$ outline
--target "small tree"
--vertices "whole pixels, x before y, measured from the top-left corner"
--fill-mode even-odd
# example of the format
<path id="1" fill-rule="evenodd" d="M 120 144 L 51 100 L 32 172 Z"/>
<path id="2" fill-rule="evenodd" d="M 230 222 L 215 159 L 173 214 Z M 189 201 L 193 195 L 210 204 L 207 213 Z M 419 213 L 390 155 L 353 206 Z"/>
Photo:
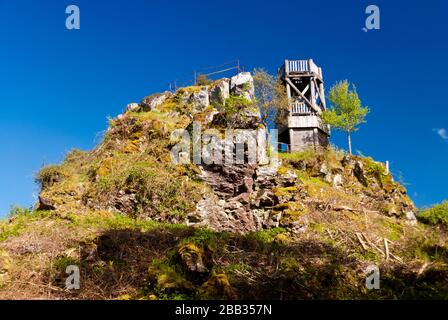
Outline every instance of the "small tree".
<path id="1" fill-rule="evenodd" d="M 196 80 L 196 81 L 195 85 L 200 86 L 205 86 L 210 84 L 213 82 L 210 79 L 209 80 L 205 74 L 199 74 Z"/>
<path id="2" fill-rule="evenodd" d="M 348 80 L 346 80 L 336 83 L 331 89 L 328 96 L 331 106 L 329 110 L 325 110 L 322 114 L 323 121 L 337 129 L 347 132 L 349 153 L 352 154 L 351 133 L 358 130 L 357 126 L 366 122 L 365 118 L 369 111 L 369 107 L 363 107 L 356 91 L 356 88 L 353 84 L 351 90 Z"/>
<path id="3" fill-rule="evenodd" d="M 255 69 L 253 74 L 256 102 L 261 114 L 261 122 L 267 129 L 269 124 L 275 122 L 278 113 L 288 108 L 288 99 L 286 93 L 285 87 L 281 85 L 281 83 L 263 69 Z"/>

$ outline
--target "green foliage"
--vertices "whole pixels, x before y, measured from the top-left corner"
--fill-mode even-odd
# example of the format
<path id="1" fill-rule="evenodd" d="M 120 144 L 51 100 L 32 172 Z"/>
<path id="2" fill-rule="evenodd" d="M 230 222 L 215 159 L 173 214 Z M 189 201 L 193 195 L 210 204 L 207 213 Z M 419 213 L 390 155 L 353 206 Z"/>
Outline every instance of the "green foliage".
<path id="1" fill-rule="evenodd" d="M 273 123 L 282 110 L 287 110 L 289 104 L 286 92 L 285 87 L 264 69 L 255 69 L 253 73 L 256 103 L 261 113 L 261 121 L 264 126 L 267 127 L 269 123 Z"/>
<path id="2" fill-rule="evenodd" d="M 325 122 L 338 129 L 349 132 L 353 132 L 356 131 L 359 124 L 365 123 L 365 118 L 369 111 L 368 107 L 363 107 L 356 91 L 356 87 L 354 85 L 352 90 L 348 81 L 346 80 L 338 83 L 331 88 L 328 97 L 331 104 L 331 109 L 323 112 L 322 116 Z"/>
<path id="3" fill-rule="evenodd" d="M 31 212 L 30 210 L 21 208 L 19 209 L 16 208 L 11 210 L 7 220 L 0 221 L 0 242 L 8 239 L 15 236 L 21 235 L 27 231 L 31 222 L 46 218 L 52 214 L 48 211 L 35 211 Z M 8 220 L 12 221 L 10 224 Z"/>
<path id="4" fill-rule="evenodd" d="M 225 107 L 226 113 L 230 116 L 231 116 L 244 109 L 251 106 L 252 102 L 246 99 L 245 97 L 241 96 L 231 95 L 230 97 L 225 100 Z"/>
<path id="5" fill-rule="evenodd" d="M 71 257 L 63 256 L 59 256 L 54 262 L 54 267 L 57 271 L 61 272 L 65 272 L 65 271 L 68 266 L 75 265 L 79 265 L 80 263 L 79 261 Z"/>
<path id="6" fill-rule="evenodd" d="M 367 173 L 378 177 L 384 176 L 386 173 L 386 169 L 384 165 L 380 163 L 375 161 L 372 158 L 368 157 L 370 158 L 365 158 L 365 166 Z"/>
<path id="7" fill-rule="evenodd" d="M 250 109 L 255 107 L 253 103 L 242 96 L 230 95 L 230 97 L 225 100 L 223 106 L 215 106 L 225 111 L 216 116 L 214 122 L 215 124 L 220 126 L 229 128 L 230 127 L 235 127 L 240 121 L 244 121 L 244 114 L 242 114 L 242 111 Z"/>
<path id="8" fill-rule="evenodd" d="M 11 218 L 24 215 L 28 215 L 32 213 L 32 211 L 28 208 L 24 208 L 19 206 L 13 205 L 10 209 L 10 210 L 7 216 L 9 218 Z"/>
<path id="9" fill-rule="evenodd" d="M 336 129 L 347 132 L 348 136 L 349 151 L 351 154 L 351 146 L 350 133 L 358 130 L 358 125 L 366 122 L 365 118 L 369 111 L 369 107 L 363 107 L 356 90 L 356 88 L 353 84 L 353 89 L 350 89 L 349 81 L 345 80 L 340 82 L 339 82 L 331 88 L 328 97 L 332 107 L 322 113 L 322 118 L 324 122 L 332 126 Z"/>
<path id="10" fill-rule="evenodd" d="M 72 149 L 72 150 L 68 152 L 64 160 L 64 164 L 67 164 L 79 162 L 84 160 L 88 157 L 89 153 L 89 152 L 77 149 Z"/>
<path id="11" fill-rule="evenodd" d="M 286 232 L 286 229 L 282 228 L 275 228 L 271 229 L 268 229 L 250 233 L 247 236 L 248 239 L 251 239 L 264 244 L 268 244 L 272 243 L 277 235 L 281 234 Z"/>
<path id="12" fill-rule="evenodd" d="M 292 162 L 296 162 L 305 161 L 312 159 L 316 156 L 316 153 L 314 149 L 310 148 L 300 152 L 286 153 L 282 153 L 278 155 L 283 159 L 288 160 Z"/>
<path id="13" fill-rule="evenodd" d="M 66 177 L 66 174 L 63 169 L 62 166 L 56 165 L 52 165 L 43 168 L 38 172 L 35 178 L 36 183 L 40 185 L 42 189 L 48 188 L 52 186 L 57 183 L 61 182 L 64 177 Z"/>
<path id="14" fill-rule="evenodd" d="M 132 216 L 138 216 L 149 212 L 154 215 L 182 217 L 194 208 L 194 203 L 202 193 L 199 185 L 193 181 L 187 180 L 161 168 L 154 167 L 154 163 L 142 162 L 136 163 L 128 167 L 119 167 L 114 171 L 99 180 L 94 185 L 88 197 L 98 197 L 107 200 L 115 197 L 117 193 L 124 192 L 127 194 L 135 194 L 136 205 L 133 209 Z"/>
<path id="15" fill-rule="evenodd" d="M 199 86 L 203 86 L 210 85 L 213 81 L 207 78 L 208 77 L 204 74 L 199 74 L 197 78 L 196 83 L 195 85 Z"/>
<path id="16" fill-rule="evenodd" d="M 419 220 L 427 224 L 434 225 L 441 225 L 445 227 L 448 227 L 448 201 L 444 201 L 443 203 L 435 205 L 433 207 L 426 209 L 422 210 L 418 215 Z"/>
<path id="17" fill-rule="evenodd" d="M 220 243 L 224 242 L 229 238 L 229 234 L 225 233 L 226 232 L 220 233 L 219 233 L 212 231 L 208 229 L 204 229 L 200 228 L 202 229 L 197 229 L 192 237 L 187 238 L 184 242 L 187 243 L 193 243 L 203 247 L 208 246 L 212 248 L 217 248 Z"/>

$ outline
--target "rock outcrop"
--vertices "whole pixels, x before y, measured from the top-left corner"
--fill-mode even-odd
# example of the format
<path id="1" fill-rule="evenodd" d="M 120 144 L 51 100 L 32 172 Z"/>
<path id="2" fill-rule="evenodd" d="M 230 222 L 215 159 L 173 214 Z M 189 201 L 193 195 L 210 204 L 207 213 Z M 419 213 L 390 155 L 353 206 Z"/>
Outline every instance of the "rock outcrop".
<path id="1" fill-rule="evenodd" d="M 230 96 L 230 80 L 225 78 L 214 82 L 211 86 L 210 91 L 210 103 L 215 106 L 222 110 L 225 103 L 225 100 L 229 98 Z"/>
<path id="2" fill-rule="evenodd" d="M 42 175 L 42 191 L 37 209 L 52 210 L 82 211 L 85 207 L 96 210 L 117 211 L 125 215 L 160 221 L 183 222 L 197 226 L 205 226 L 218 231 L 222 230 L 242 233 L 275 227 L 284 227 L 294 232 L 301 232 L 306 228 L 309 213 L 321 210 L 347 210 L 355 212 L 367 210 L 405 219 L 411 224 L 415 223 L 415 208 L 402 186 L 394 182 L 382 165 L 370 159 L 345 155 L 331 149 L 320 151 L 309 150 L 301 154 L 269 159 L 266 143 L 266 132 L 262 125 L 260 112 L 254 103 L 254 82 L 250 73 L 244 72 L 228 79 L 217 80 L 209 85 L 182 88 L 173 93 L 169 92 L 154 94 L 143 99 L 140 104 L 128 104 L 124 114 L 114 121 L 107 133 L 105 141 L 88 157 L 94 165 L 78 164 L 71 169 L 69 161 L 66 168 L 53 168 Z M 209 148 L 214 140 L 198 136 L 192 145 L 201 144 L 201 164 L 173 167 L 170 149 L 174 145 L 170 135 L 175 129 L 186 129 L 190 135 L 196 124 L 201 124 L 203 130 L 213 129 L 217 142 L 214 148 Z M 182 149 L 177 158 L 185 164 L 192 160 L 190 153 Z M 88 180 L 77 181 L 79 168 L 86 168 L 83 174 Z M 228 136 L 222 132 L 224 128 L 234 130 L 235 136 Z M 228 163 L 227 150 L 231 150 L 233 162 Z M 222 154 L 221 162 L 213 160 L 216 154 Z"/>
<path id="3" fill-rule="evenodd" d="M 142 107 L 143 111 L 151 111 L 156 109 L 165 102 L 168 98 L 172 97 L 173 94 L 170 92 L 165 92 L 163 93 L 159 93 L 146 97 L 142 100 L 140 104 Z"/>
<path id="4" fill-rule="evenodd" d="M 232 94 L 239 96 L 241 96 L 250 101 L 254 101 L 255 99 L 255 93 L 254 84 L 252 76 L 249 72 L 243 72 L 231 78 L 230 85 L 230 90 Z"/>
<path id="5" fill-rule="evenodd" d="M 210 104 L 209 93 L 209 88 L 205 86 L 200 88 L 200 90 L 196 91 L 193 92 L 190 96 L 187 101 L 187 103 L 192 105 L 193 107 L 193 111 L 196 112 L 201 112 L 207 108 Z"/>

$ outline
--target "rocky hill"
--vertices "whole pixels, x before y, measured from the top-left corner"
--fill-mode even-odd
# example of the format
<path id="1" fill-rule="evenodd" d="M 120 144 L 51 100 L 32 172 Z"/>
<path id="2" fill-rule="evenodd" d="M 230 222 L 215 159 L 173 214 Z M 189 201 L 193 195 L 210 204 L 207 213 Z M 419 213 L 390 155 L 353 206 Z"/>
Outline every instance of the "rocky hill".
<path id="1" fill-rule="evenodd" d="M 194 130 L 194 123 L 199 123 L 203 130 L 213 130 L 222 136 L 223 147 L 236 141 L 223 135 L 226 128 L 251 130 L 259 138 L 265 135 L 255 101 L 253 83 L 250 73 L 242 73 L 230 79 L 222 79 L 206 85 L 183 88 L 174 93 L 167 92 L 146 97 L 139 104 L 130 104 L 122 115 L 112 120 L 102 142 L 91 152 L 72 150 L 61 164 L 43 168 L 35 177 L 41 188 L 38 202 L 32 211 L 18 209 L 7 220 L 0 223 L 0 298 L 107 299 L 350 299 L 448 298 L 447 240 L 445 231 L 416 222 L 416 209 L 403 186 L 394 181 L 383 165 L 369 158 L 348 155 L 334 148 L 279 155 L 279 160 L 269 161 L 271 151 L 259 155 L 257 163 L 179 164 L 173 163 L 173 147 L 180 141 L 173 133 L 176 129 Z M 66 266 L 78 265 L 81 273 L 81 290 L 65 290 Z M 381 289 L 368 291 L 365 284 L 371 266 L 378 266 L 381 277 Z"/>

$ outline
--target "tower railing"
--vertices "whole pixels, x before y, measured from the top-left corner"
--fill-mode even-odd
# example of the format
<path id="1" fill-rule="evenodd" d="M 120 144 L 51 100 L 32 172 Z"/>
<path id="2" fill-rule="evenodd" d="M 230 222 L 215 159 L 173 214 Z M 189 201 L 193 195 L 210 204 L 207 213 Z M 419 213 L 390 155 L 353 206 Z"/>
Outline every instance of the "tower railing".
<path id="1" fill-rule="evenodd" d="M 321 76 L 321 72 L 319 67 L 316 65 L 312 59 L 308 59 L 310 60 L 286 60 L 284 65 L 280 68 L 280 73 L 283 78 L 286 75 L 297 73 L 313 73 L 318 75 Z"/>
<path id="2" fill-rule="evenodd" d="M 306 115 L 315 114 L 315 111 L 310 108 L 305 102 L 294 100 L 296 101 L 292 101 L 291 104 L 290 111 L 291 109 L 291 115 Z"/>
<path id="3" fill-rule="evenodd" d="M 308 60 L 289 60 L 288 63 L 288 71 L 291 72 L 309 72 L 310 70 L 310 65 Z"/>

